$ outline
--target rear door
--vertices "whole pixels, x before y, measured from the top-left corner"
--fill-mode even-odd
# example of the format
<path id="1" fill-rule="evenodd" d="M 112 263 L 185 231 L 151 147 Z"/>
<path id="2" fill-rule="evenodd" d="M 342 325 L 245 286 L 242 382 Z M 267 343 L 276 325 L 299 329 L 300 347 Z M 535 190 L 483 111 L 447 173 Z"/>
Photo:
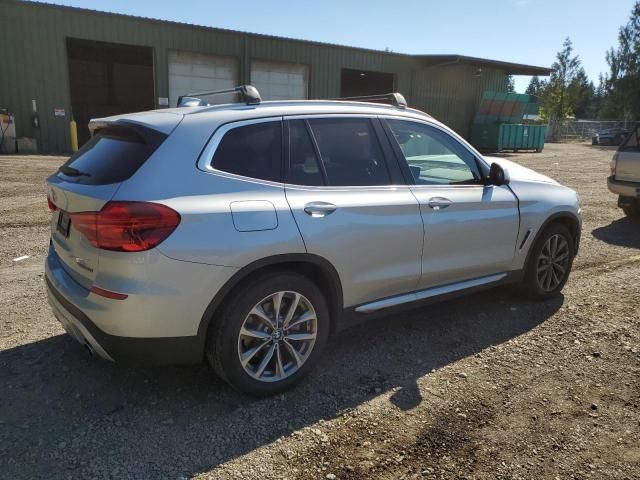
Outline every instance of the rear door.
<path id="1" fill-rule="evenodd" d="M 411 188 L 419 202 L 424 225 L 424 251 L 422 257 L 422 273 L 418 288 L 423 289 L 472 279 L 510 270 L 513 261 L 519 225 L 519 211 L 516 197 L 507 186 L 486 185 L 474 154 L 446 131 L 422 122 L 397 119 L 385 119 L 389 134 L 395 141 L 395 149 L 414 184 Z"/>
<path id="2" fill-rule="evenodd" d="M 616 173 L 615 180 L 634 182 L 640 183 L 640 125 L 638 125 L 625 140 L 618 150 L 617 155 Z"/>
<path id="3" fill-rule="evenodd" d="M 51 234 L 52 246 L 61 260 L 66 271 L 80 284 L 89 289 L 96 276 L 98 265 L 98 248 L 94 247 L 76 227 L 72 219 L 72 214 L 82 212 L 98 212 L 114 195 L 123 181 L 129 178 L 147 159 L 164 139 L 165 135 L 148 128 L 119 125 L 112 125 L 102 129 L 62 166 L 57 173 L 49 177 L 47 181 L 49 198 L 56 208 L 51 217 Z"/>
<path id="4" fill-rule="evenodd" d="M 420 272 L 420 258 L 422 247 L 422 223 L 416 199 L 402 179 L 397 162 L 386 161 L 392 154 L 388 143 L 381 142 L 378 133 L 382 133 L 378 118 L 362 116 L 341 116 L 328 117 L 304 117 L 290 118 L 287 123 L 289 159 L 285 189 L 287 198 L 308 252 L 318 255 L 330 261 L 337 270 L 342 282 L 345 308 L 392 295 L 414 291 Z"/>

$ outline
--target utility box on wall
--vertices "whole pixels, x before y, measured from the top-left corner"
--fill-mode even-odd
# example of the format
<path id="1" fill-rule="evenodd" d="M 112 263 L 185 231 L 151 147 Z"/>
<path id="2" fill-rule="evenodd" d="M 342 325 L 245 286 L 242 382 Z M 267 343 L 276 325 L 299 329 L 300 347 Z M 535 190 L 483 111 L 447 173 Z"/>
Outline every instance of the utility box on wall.
<path id="1" fill-rule="evenodd" d="M 538 107 L 533 96 L 521 94 L 485 91 L 482 98 L 474 120 L 471 137 L 471 143 L 480 150 L 491 151 L 514 150 L 534 150 L 539 153 L 544 147 L 546 125 L 528 124 L 521 123 L 525 115 L 537 113 Z"/>
<path id="2" fill-rule="evenodd" d="M 14 116 L 3 109 L 0 109 L 0 153 L 7 154 L 11 154 L 16 153 L 16 133 Z"/>

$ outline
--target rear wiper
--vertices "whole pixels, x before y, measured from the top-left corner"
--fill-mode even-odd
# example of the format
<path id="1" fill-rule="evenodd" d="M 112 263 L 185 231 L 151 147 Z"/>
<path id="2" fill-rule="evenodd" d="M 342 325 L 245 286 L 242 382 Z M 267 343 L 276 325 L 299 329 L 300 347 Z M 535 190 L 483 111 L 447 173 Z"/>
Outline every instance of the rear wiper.
<path id="1" fill-rule="evenodd" d="M 84 172 L 77 169 L 73 167 L 63 165 L 63 166 L 60 167 L 58 171 L 68 176 L 85 176 L 90 177 L 91 175 L 90 173 Z"/>

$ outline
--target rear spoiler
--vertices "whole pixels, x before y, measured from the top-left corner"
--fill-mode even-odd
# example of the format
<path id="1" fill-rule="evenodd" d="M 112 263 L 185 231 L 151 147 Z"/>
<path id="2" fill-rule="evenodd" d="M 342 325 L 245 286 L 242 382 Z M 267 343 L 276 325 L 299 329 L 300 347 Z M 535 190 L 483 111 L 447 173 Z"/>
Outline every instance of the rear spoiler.
<path id="1" fill-rule="evenodd" d="M 169 135 L 177 127 L 184 117 L 183 113 L 177 112 L 150 111 L 131 114 L 127 114 L 90 120 L 88 127 L 92 137 L 95 131 L 108 126 L 120 123 L 124 123 L 130 125 L 138 125 L 145 128 L 155 130 L 164 134 Z"/>

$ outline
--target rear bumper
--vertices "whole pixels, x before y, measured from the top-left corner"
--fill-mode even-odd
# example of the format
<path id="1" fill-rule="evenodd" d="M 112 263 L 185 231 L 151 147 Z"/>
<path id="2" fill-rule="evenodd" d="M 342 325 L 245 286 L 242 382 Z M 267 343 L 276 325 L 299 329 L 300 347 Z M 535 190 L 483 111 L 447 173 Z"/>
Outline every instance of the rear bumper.
<path id="1" fill-rule="evenodd" d="M 611 176 L 607 178 L 607 185 L 609 190 L 613 193 L 621 196 L 635 198 L 640 198 L 640 183 L 636 182 L 632 182 L 616 180 Z"/>
<path id="2" fill-rule="evenodd" d="M 45 277 L 49 302 L 55 315 L 67 332 L 80 343 L 88 347 L 90 351 L 107 360 L 124 363 L 146 365 L 172 365 L 201 363 L 203 356 L 203 342 L 196 336 L 191 337 L 147 338 L 122 337 L 108 334 L 99 329 L 87 316 L 64 297 L 56 288 L 48 276 Z"/>
<path id="3" fill-rule="evenodd" d="M 133 324 L 141 313 L 138 307 L 129 312 L 131 308 L 125 305 L 126 301 L 112 300 L 97 298 L 84 287 L 79 284 L 65 271 L 55 250 L 51 248 L 45 263 L 45 278 L 49 302 L 55 315 L 67 332 L 80 343 L 88 347 L 91 352 L 107 360 L 132 364 L 151 365 L 199 364 L 203 359 L 205 335 L 201 333 L 194 335 L 153 337 L 155 331 L 149 331 L 147 336 L 118 335 L 104 330 L 99 322 L 89 316 L 96 314 L 106 326 L 115 323 Z M 170 320 L 179 322 L 184 319 L 174 317 Z M 145 299 L 149 305 L 153 299 L 149 297 Z M 150 304 L 147 312 L 153 312 L 153 308 Z M 108 302 L 115 302 L 111 309 Z M 186 302 L 194 299 L 184 298 Z M 161 323 L 157 316 L 154 320 Z"/>

